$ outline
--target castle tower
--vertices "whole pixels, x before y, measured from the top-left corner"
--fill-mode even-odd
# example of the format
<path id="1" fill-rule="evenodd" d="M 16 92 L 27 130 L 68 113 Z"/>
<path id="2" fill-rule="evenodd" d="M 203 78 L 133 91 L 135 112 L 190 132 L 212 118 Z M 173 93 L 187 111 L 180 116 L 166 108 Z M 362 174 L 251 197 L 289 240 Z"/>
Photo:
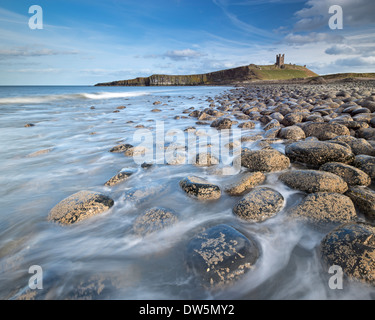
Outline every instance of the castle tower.
<path id="1" fill-rule="evenodd" d="M 285 54 L 279 54 L 277 55 L 276 56 L 276 64 L 275 62 L 276 67 L 280 68 L 284 68 L 284 64 Z"/>

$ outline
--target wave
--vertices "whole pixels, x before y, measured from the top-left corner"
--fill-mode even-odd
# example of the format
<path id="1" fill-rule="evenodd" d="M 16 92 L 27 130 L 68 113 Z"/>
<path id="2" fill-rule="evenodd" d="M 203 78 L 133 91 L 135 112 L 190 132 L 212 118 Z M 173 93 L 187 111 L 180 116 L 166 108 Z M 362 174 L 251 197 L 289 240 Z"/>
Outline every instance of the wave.
<path id="1" fill-rule="evenodd" d="M 20 96 L 12 97 L 0 98 L 0 104 L 29 104 L 48 103 L 65 100 L 99 100 L 106 99 L 123 98 L 141 96 L 148 95 L 151 93 L 142 91 L 143 92 L 106 92 L 88 93 L 66 94 L 43 95 L 31 96 Z"/>

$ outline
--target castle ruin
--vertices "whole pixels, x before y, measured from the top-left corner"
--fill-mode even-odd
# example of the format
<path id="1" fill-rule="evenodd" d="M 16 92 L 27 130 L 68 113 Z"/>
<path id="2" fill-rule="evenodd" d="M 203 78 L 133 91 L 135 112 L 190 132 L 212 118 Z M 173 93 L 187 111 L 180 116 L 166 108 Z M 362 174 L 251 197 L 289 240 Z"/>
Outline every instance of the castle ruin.
<path id="1" fill-rule="evenodd" d="M 285 66 L 284 67 L 284 62 L 285 54 L 280 54 L 276 55 L 276 61 L 275 66 L 279 68 L 284 68 Z"/>

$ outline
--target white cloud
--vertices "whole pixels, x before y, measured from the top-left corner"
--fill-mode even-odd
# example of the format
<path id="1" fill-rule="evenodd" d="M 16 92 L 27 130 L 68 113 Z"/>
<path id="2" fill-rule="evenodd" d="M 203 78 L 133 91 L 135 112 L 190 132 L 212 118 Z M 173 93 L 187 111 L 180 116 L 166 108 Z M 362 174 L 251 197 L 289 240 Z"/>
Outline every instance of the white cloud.
<path id="1" fill-rule="evenodd" d="M 348 55 L 357 54 L 358 52 L 356 49 L 351 46 L 343 44 L 337 44 L 330 47 L 325 50 L 325 53 L 331 55 L 339 55 L 343 54 Z"/>
<path id="2" fill-rule="evenodd" d="M 282 41 L 290 45 L 301 45 L 315 43 L 341 43 L 344 39 L 341 35 L 329 33 L 322 33 L 312 32 L 308 34 L 301 34 L 291 33 L 286 36 Z"/>
<path id="3" fill-rule="evenodd" d="M 182 60 L 193 59 L 198 58 L 203 56 L 204 54 L 201 53 L 195 50 L 189 49 L 186 49 L 182 50 L 175 50 L 169 51 L 164 54 L 164 56 L 176 61 Z"/>

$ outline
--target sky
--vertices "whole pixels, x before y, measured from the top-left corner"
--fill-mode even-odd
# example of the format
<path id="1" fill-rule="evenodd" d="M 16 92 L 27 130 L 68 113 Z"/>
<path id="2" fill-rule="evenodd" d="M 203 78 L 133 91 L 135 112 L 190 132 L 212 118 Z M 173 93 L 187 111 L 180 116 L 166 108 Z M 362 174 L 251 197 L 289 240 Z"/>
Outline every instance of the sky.
<path id="1" fill-rule="evenodd" d="M 275 56 L 279 53 L 285 53 L 285 63 L 304 65 L 319 74 L 350 72 L 375 72 L 375 0 L 104 0 L 32 0 L 0 0 L 0 85 L 93 85 L 99 82 L 129 79 L 156 74 L 193 74 L 209 72 L 251 64 L 265 65 L 275 63 Z M 342 10 L 342 28 L 331 29 L 330 21 L 337 24 L 338 11 L 329 12 L 329 8 L 337 4 Z M 29 13 L 31 5 L 37 5 L 43 10 L 38 21 L 35 10 Z M 43 29 L 31 29 L 29 24 L 41 23 Z"/>

